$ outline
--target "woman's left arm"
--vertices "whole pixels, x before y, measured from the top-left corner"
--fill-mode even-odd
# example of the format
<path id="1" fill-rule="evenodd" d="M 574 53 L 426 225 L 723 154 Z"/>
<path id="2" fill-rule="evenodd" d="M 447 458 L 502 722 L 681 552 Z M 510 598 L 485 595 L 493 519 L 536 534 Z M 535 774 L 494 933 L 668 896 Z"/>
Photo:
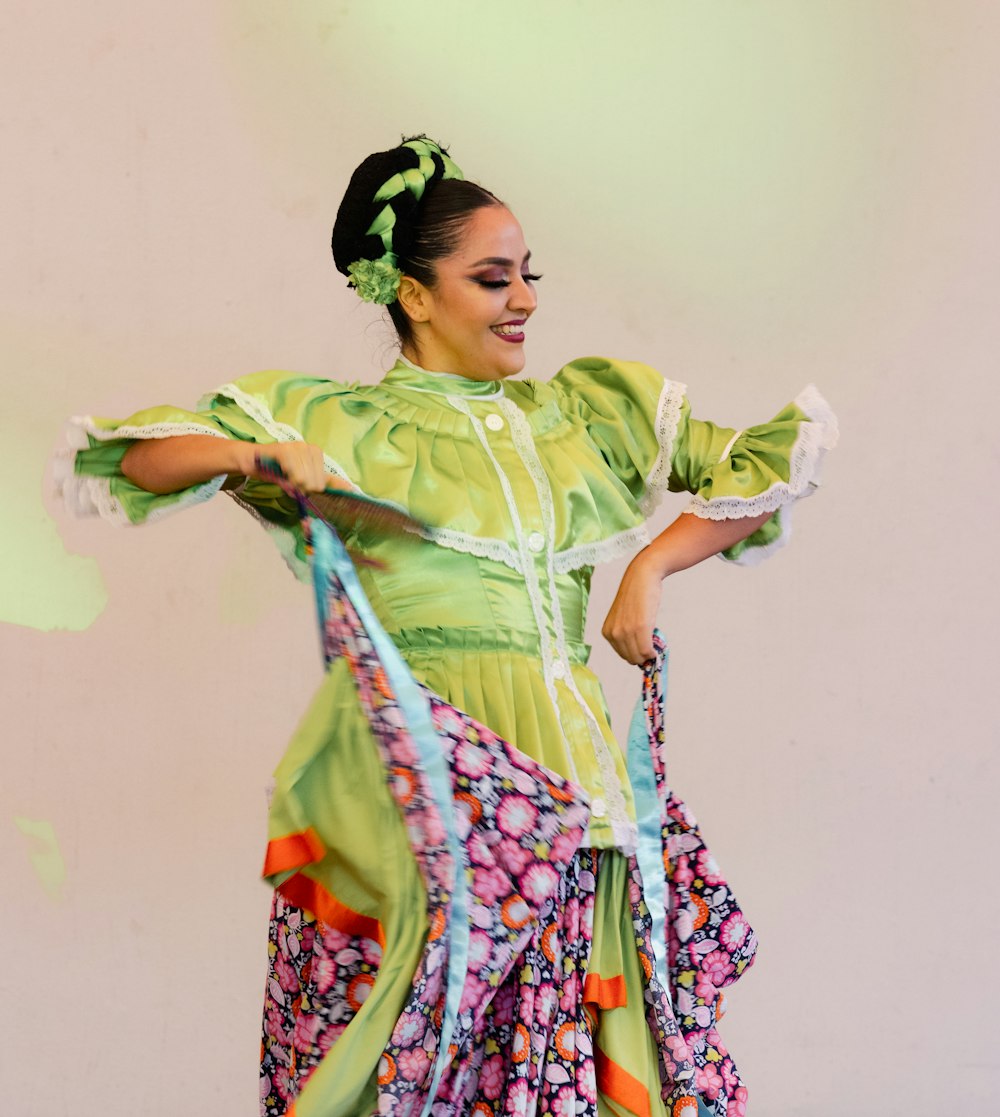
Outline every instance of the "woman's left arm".
<path id="1" fill-rule="evenodd" d="M 665 578 L 729 548 L 754 533 L 771 517 L 772 512 L 754 517 L 719 520 L 704 519 L 692 514 L 682 514 L 636 556 L 628 566 L 601 632 L 619 655 L 629 663 L 640 665 L 654 657 L 652 637 L 661 595 L 662 583 Z"/>

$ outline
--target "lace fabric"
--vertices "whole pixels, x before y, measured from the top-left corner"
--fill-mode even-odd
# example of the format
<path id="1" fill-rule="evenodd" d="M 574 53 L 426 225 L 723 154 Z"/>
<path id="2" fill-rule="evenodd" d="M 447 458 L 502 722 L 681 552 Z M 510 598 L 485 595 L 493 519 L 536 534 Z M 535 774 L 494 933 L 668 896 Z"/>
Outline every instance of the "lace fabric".
<path id="1" fill-rule="evenodd" d="M 450 528 L 433 526 L 425 534 L 424 538 L 444 548 L 501 563 L 520 573 L 525 571 L 522 553 L 505 540 L 475 535 Z M 610 538 L 558 553 L 556 559 L 558 573 L 566 573 L 584 566 L 613 561 L 624 556 L 649 539 L 645 529 L 641 526 L 620 533 Z M 230 399 L 277 441 L 304 441 L 303 433 L 289 424 L 278 422 L 264 402 L 242 391 L 236 384 L 226 384 L 214 394 Z M 441 388 L 418 389 L 415 385 L 404 385 L 407 391 L 423 391 L 427 394 L 443 396 L 454 406 L 454 400 L 463 400 L 463 406 L 454 408 L 469 419 L 478 440 L 486 436 L 464 403 L 464 398 L 448 394 L 445 390 L 448 382 L 443 380 Z M 324 459 L 327 472 L 346 482 L 357 492 L 364 492 L 335 458 L 325 452 Z M 499 402 L 504 393 L 498 392 L 480 399 Z M 230 492 L 242 507 L 252 511 L 252 505 Z M 385 501 L 411 515 L 411 510 L 398 502 Z M 265 527 L 274 528 L 265 519 L 255 516 Z M 301 574 L 301 562 L 295 568 L 297 574 Z"/>
<path id="2" fill-rule="evenodd" d="M 646 480 L 645 492 L 640 502 L 640 509 L 644 517 L 651 515 L 668 489 L 672 468 L 673 447 L 679 425 L 682 407 L 687 390 L 686 384 L 665 379 L 659 399 L 655 423 L 656 437 L 659 451 Z"/>
<path id="3" fill-rule="evenodd" d="M 277 421 L 269 409 L 263 402 L 243 391 L 236 384 L 227 383 L 212 394 L 230 399 L 247 415 L 256 422 L 277 442 L 308 441 L 301 432 L 291 425 Z M 326 471 L 349 485 L 355 491 L 361 491 L 338 462 L 324 451 L 324 465 Z"/>
<path id="4" fill-rule="evenodd" d="M 793 402 L 811 421 L 799 424 L 797 437 L 789 459 L 789 481 L 775 483 L 763 492 L 750 497 L 726 496 L 706 499 L 696 494 L 685 511 L 704 519 L 719 520 L 753 517 L 777 511 L 781 507 L 811 494 L 818 485 L 824 453 L 836 445 L 839 433 L 835 416 L 829 406 L 813 385 L 809 385 Z M 722 457 L 722 462 L 733 453 L 741 438 L 752 432 L 740 431 L 731 440 Z"/>
<path id="5" fill-rule="evenodd" d="M 618 533 L 606 539 L 574 547 L 555 553 L 553 557 L 555 574 L 565 574 L 582 568 L 593 567 L 633 555 L 636 551 L 650 541 L 650 535 L 646 526 L 643 524 Z"/>
<path id="6" fill-rule="evenodd" d="M 520 573 L 523 569 L 521 555 L 508 543 L 500 539 L 484 538 L 444 528 L 435 527 L 425 532 L 425 538 L 438 545 L 457 552 L 469 554 L 475 557 L 501 563 Z"/>
<path id="7" fill-rule="evenodd" d="M 517 557 L 519 564 L 519 572 L 523 575 L 540 640 L 544 682 L 556 715 L 560 719 L 558 695 L 555 684 L 552 638 L 545 616 L 545 607 L 537 573 L 509 478 L 498 461 L 491 447 L 482 421 L 473 414 L 465 399 L 457 396 L 447 396 L 448 403 L 468 418 L 497 476 L 506 500 L 517 543 Z M 567 750 L 570 778 L 579 783 L 579 777 L 571 751 Z M 519 415 L 517 408 L 504 399 L 500 405 L 510 417 L 510 407 Z"/>
<path id="8" fill-rule="evenodd" d="M 557 650 L 563 664 L 569 661 L 565 630 L 555 578 L 555 563 L 552 543 L 555 527 L 552 489 L 536 450 L 529 425 L 522 412 L 512 402 L 504 400 L 499 405 L 509 421 L 513 445 L 535 488 L 545 529 L 545 557 L 548 595 Z M 635 825 L 629 817 L 620 779 L 617 773 L 608 743 L 569 671 L 564 680 L 585 719 L 600 771 L 613 833 L 618 846 L 627 852 L 635 849 L 636 833 Z"/>
<path id="9" fill-rule="evenodd" d="M 74 462 L 76 453 L 89 447 L 91 438 L 100 443 L 128 439 L 159 439 L 194 434 L 225 438 L 215 427 L 196 423 L 157 423 L 145 425 L 120 425 L 112 430 L 102 428 L 90 416 L 75 416 L 69 420 L 63 433 L 64 445 L 54 454 L 52 474 L 55 490 L 74 514 L 80 516 L 96 516 L 116 526 L 129 526 L 132 522 L 125 509 L 112 492 L 111 477 L 75 473 Z M 150 511 L 146 521 L 152 522 L 211 499 L 220 490 L 226 479 L 225 475 L 220 475 L 208 481 L 190 488 L 168 503 L 163 503 Z"/>

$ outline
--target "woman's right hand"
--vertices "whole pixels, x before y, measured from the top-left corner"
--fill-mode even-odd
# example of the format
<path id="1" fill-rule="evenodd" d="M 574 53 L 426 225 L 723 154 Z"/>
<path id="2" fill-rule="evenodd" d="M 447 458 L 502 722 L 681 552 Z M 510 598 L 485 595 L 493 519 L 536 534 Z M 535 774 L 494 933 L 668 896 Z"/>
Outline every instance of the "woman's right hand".
<path id="1" fill-rule="evenodd" d="M 248 477 L 255 479 L 266 478 L 266 467 L 261 464 L 269 461 L 277 464 L 284 476 L 291 485 L 306 493 L 321 492 L 329 488 L 342 487 L 342 483 L 325 472 L 323 451 L 320 447 L 306 442 L 281 442 L 264 444 L 242 444 L 248 453 L 248 462 L 242 472 Z"/>
<path id="2" fill-rule="evenodd" d="M 306 492 L 319 492 L 327 488 L 350 487 L 325 473 L 323 453 L 320 447 L 303 442 L 255 443 L 198 434 L 135 441 L 126 451 L 121 466 L 124 477 L 153 494 L 172 493 L 226 473 L 230 478 L 230 486 L 238 483 L 242 477 L 261 478 L 262 472 L 257 463 L 257 455 L 274 460 L 293 485 Z"/>

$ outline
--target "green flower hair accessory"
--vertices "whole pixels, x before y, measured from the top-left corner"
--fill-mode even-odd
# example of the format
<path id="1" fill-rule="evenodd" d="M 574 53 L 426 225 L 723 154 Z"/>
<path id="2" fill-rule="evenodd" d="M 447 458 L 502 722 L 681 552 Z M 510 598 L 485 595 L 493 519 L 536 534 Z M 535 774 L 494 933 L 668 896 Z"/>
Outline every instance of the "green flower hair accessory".
<path id="1" fill-rule="evenodd" d="M 414 136 L 393 149 L 371 155 L 356 169 L 338 211 L 331 242 L 335 263 L 340 272 L 348 276 L 348 283 L 364 301 L 388 306 L 396 300 L 402 275 L 398 263 L 412 236 L 417 209 L 429 186 L 446 179 L 463 179 L 462 172 L 439 145 L 425 136 Z"/>
<path id="2" fill-rule="evenodd" d="M 396 265 L 396 255 L 387 251 L 382 257 L 374 260 L 361 259 L 348 266 L 348 284 L 354 287 L 362 300 L 383 305 L 390 304 L 396 300 L 402 273 Z"/>

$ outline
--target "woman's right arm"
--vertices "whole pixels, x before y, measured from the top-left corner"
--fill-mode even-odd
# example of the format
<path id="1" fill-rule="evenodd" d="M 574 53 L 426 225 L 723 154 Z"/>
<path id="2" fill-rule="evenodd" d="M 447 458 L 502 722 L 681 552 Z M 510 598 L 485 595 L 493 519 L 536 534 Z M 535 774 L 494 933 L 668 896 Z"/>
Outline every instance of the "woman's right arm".
<path id="1" fill-rule="evenodd" d="M 236 482 L 245 477 L 256 478 L 260 476 L 255 457 L 259 453 L 276 462 L 293 485 L 306 492 L 320 492 L 329 487 L 337 486 L 338 482 L 325 473 L 323 451 L 317 446 L 303 442 L 289 442 L 261 444 L 197 434 L 138 440 L 126 451 L 121 463 L 122 472 L 129 481 L 150 493 L 163 494 L 175 492 L 225 474 Z"/>

